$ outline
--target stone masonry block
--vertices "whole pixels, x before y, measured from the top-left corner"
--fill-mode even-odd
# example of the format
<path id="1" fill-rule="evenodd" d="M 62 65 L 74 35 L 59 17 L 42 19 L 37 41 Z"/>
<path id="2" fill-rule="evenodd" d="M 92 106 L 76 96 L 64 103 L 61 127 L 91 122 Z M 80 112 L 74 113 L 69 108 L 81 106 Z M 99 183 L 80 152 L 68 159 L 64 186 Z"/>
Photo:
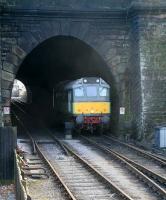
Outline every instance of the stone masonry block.
<path id="1" fill-rule="evenodd" d="M 16 70 L 16 68 L 13 64 L 6 62 L 4 62 L 3 65 L 3 69 L 6 71 L 10 72 L 14 74 Z"/>
<path id="2" fill-rule="evenodd" d="M 10 92 L 12 91 L 8 90 L 2 89 L 2 97 L 10 98 Z"/>
<path id="3" fill-rule="evenodd" d="M 26 52 L 21 48 L 19 46 L 15 46 L 12 48 L 12 52 L 16 55 L 21 59 L 22 59 L 26 56 Z"/>
<path id="4" fill-rule="evenodd" d="M 14 65 L 18 67 L 20 64 L 22 60 L 21 60 L 15 55 L 11 53 L 11 54 L 8 55 L 6 59 L 6 62 L 12 63 Z"/>
<path id="5" fill-rule="evenodd" d="M 2 80 L 2 89 L 10 89 L 11 90 L 13 86 L 13 81 L 10 81 Z"/>
<path id="6" fill-rule="evenodd" d="M 6 71 L 2 70 L 2 79 L 5 80 L 9 81 L 13 81 L 15 76 L 13 73 L 10 73 Z"/>

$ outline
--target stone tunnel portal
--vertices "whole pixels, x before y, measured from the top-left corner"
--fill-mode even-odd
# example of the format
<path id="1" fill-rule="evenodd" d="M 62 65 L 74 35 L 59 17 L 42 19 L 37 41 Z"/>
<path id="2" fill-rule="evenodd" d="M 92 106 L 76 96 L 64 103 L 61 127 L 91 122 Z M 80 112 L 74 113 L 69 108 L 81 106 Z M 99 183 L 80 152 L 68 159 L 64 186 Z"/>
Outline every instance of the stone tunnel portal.
<path id="1" fill-rule="evenodd" d="M 44 122 L 48 126 L 54 126 L 55 118 L 56 117 L 53 109 L 52 100 L 52 93 L 53 89 L 59 82 L 67 80 L 72 80 L 88 76 L 96 76 L 102 78 L 110 84 L 111 88 L 112 114 L 112 120 L 111 118 L 112 129 L 116 124 L 112 122 L 118 121 L 117 120 L 118 115 L 116 111 L 116 107 L 118 100 L 116 94 L 116 90 L 114 86 L 114 80 L 108 67 L 100 55 L 92 48 L 88 45 L 82 41 L 73 37 L 63 36 L 58 36 L 48 39 L 40 44 L 27 55 L 20 67 L 16 76 L 16 78 L 24 83 L 30 90 L 32 94 L 31 104 L 27 104 L 29 112 L 37 119 Z"/>

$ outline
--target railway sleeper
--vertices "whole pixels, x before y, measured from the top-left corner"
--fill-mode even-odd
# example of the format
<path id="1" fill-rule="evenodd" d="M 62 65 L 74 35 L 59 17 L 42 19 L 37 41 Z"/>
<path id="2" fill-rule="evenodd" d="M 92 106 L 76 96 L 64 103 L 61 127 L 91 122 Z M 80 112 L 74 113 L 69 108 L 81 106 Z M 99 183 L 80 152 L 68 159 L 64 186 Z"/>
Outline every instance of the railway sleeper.
<path id="1" fill-rule="evenodd" d="M 117 155 L 125 160 L 131 164 L 139 170 L 145 174 L 146 174 L 152 178 L 163 184 L 164 183 L 166 183 L 166 182 L 165 178 L 161 177 L 160 175 L 156 174 L 148 169 L 142 166 L 134 161 L 133 161 L 130 159 L 126 157 L 125 156 L 118 153 L 112 150 L 111 151 L 113 152 Z M 108 150 L 110 150 L 109 147 Z"/>
<path id="2" fill-rule="evenodd" d="M 47 173 L 33 172 L 26 172 L 22 170 L 21 171 L 22 175 L 25 179 L 25 176 L 29 176 L 33 178 L 36 176 L 39 177 L 40 176 L 42 180 L 43 176 L 47 178 L 49 178 L 49 175 Z"/>
<path id="3" fill-rule="evenodd" d="M 129 200 L 133 200 L 132 198 L 125 193 L 115 185 L 114 184 L 113 182 L 104 176 L 96 169 L 92 166 L 85 160 L 78 155 L 70 148 L 64 143 L 64 147 L 74 156 L 77 158 L 78 158 L 78 160 L 86 165 L 89 169 L 94 171 L 94 172 L 103 183 L 107 183 L 108 185 L 108 187 L 112 188 L 113 191 L 117 194 L 123 197 L 124 199 Z"/>
<path id="4" fill-rule="evenodd" d="M 36 150 L 40 156 L 44 161 L 45 163 L 49 168 L 56 180 L 58 181 L 67 197 L 72 200 L 76 200 L 75 196 L 72 194 L 70 190 L 65 183 L 61 178 L 55 169 L 54 169 L 49 161 L 41 151 L 39 147 L 38 146 L 37 142 L 35 141 L 34 140 L 34 145 Z"/>
<path id="5" fill-rule="evenodd" d="M 157 191 L 163 199 L 164 200 L 166 199 L 166 191 L 163 189 L 152 180 L 150 179 L 140 171 L 124 159 L 119 156 L 111 150 L 107 148 L 102 145 L 100 145 L 96 142 L 85 137 L 81 137 L 83 138 L 88 142 L 98 147 L 102 150 L 110 155 L 114 158 L 116 157 L 119 160 L 124 164 L 125 164 L 126 168 L 133 173 L 141 180 L 147 184 L 152 190 L 156 192 Z M 154 189 L 155 187 L 155 191 Z"/>
<path id="6" fill-rule="evenodd" d="M 42 167 L 22 167 L 22 170 L 43 170 L 44 173 L 46 173 L 46 169 Z"/>
<path id="7" fill-rule="evenodd" d="M 164 168 L 166 167 L 166 162 L 163 160 L 157 157 L 156 157 L 149 153 L 145 151 L 140 149 L 137 147 L 135 147 L 131 145 L 118 140 L 107 136 L 104 136 L 107 138 L 115 142 L 115 143 L 119 143 L 128 148 L 128 149 L 132 149 L 134 151 L 139 155 L 142 155 L 144 157 L 154 161 Z"/>

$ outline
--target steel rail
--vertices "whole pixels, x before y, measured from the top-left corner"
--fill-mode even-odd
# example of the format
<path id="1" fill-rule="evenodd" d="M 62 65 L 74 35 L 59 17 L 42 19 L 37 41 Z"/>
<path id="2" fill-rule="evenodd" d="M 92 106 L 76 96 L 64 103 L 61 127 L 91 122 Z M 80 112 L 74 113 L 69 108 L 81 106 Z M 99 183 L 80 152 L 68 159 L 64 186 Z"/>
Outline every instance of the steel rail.
<path id="1" fill-rule="evenodd" d="M 123 155 L 119 153 L 114 150 L 113 150 L 109 147 L 104 145 L 103 143 L 102 146 L 103 144 L 108 150 L 110 150 L 116 154 L 120 157 L 122 158 L 131 164 L 139 170 L 151 178 L 153 178 L 154 181 L 156 181 L 156 180 L 160 183 L 165 185 L 164 188 L 166 185 L 166 179 L 160 175 L 156 173 L 141 165 L 130 159 Z"/>
<path id="2" fill-rule="evenodd" d="M 157 158 L 158 159 L 159 159 L 166 163 L 166 159 L 155 154 L 154 153 L 146 152 L 147 153 Z"/>
<path id="3" fill-rule="evenodd" d="M 123 199 L 128 200 L 133 200 L 133 198 L 132 198 L 118 187 L 110 180 L 108 178 L 101 174 L 101 172 L 100 172 L 92 166 L 89 162 L 82 158 L 75 152 L 66 144 L 63 142 L 64 147 L 75 157 L 82 163 L 87 167 L 94 172 L 95 172 L 95 174 L 107 184 L 111 187 L 114 192 L 120 195 Z"/>
<path id="4" fill-rule="evenodd" d="M 68 155 L 70 154 L 72 155 L 83 164 L 91 170 L 101 179 L 109 185 L 110 185 L 113 190 L 114 191 L 120 195 L 123 199 L 129 200 L 133 200 L 133 198 L 132 198 L 124 192 L 119 188 L 111 181 L 106 177 L 103 175 L 89 163 L 78 155 L 78 154 L 71 149 L 68 145 L 61 141 L 54 135 L 51 133 L 49 133 L 51 137 L 63 147 L 66 151 Z"/>
<path id="5" fill-rule="evenodd" d="M 166 163 L 166 158 L 161 157 L 157 155 L 146 151 L 139 148 L 140 147 L 135 147 L 134 145 L 130 144 L 128 144 L 117 139 L 109 136 L 104 135 L 104 137 L 107 137 L 108 139 L 117 140 L 115 141 L 120 142 L 124 144 L 124 145 L 128 145 L 129 149 L 130 147 L 136 149 L 134 150 L 142 151 L 142 152 L 150 155 L 157 158 L 158 159 Z"/>
<path id="6" fill-rule="evenodd" d="M 117 154 L 111 150 L 105 147 L 90 139 L 85 137 L 86 136 L 81 136 L 83 139 L 91 144 L 95 145 L 96 146 L 113 157 L 114 158 L 119 161 L 126 166 L 126 168 L 130 171 L 137 177 L 142 181 L 146 183 L 148 187 L 152 189 L 153 191 L 158 193 L 158 195 L 159 195 L 164 199 L 162 200 L 166 200 L 166 191 L 157 184 L 152 180 L 145 175 L 143 173 L 133 166 L 128 162 Z"/>
<path id="7" fill-rule="evenodd" d="M 40 156 L 41 158 L 42 156 L 43 161 L 46 163 L 49 168 L 53 173 L 54 177 L 56 178 L 66 191 L 67 195 L 68 195 L 69 199 L 76 200 L 78 199 L 72 194 L 72 193 L 68 187 L 61 178 L 57 171 L 54 169 L 50 162 L 43 153 L 40 149 L 36 141 L 34 141 L 35 145 L 37 151 Z"/>
<path id="8" fill-rule="evenodd" d="M 89 166 L 93 171 L 96 170 L 95 172 L 99 174 L 101 178 L 101 176 L 103 176 L 99 171 L 95 169 L 84 160 L 81 158 L 75 153 L 64 144 L 58 140 L 58 139 L 54 137 L 55 140 L 59 143 L 62 148 L 64 148 L 64 147 L 71 153 L 80 160 L 88 165 L 89 165 Z M 157 188 L 156 190 L 156 187 L 160 187 L 157 184 L 155 185 L 147 185 L 151 187 L 152 187 L 154 191 L 159 191 L 161 192 L 157 192 L 161 195 L 165 197 L 166 195 L 165 190 L 163 194 L 162 188 Z M 129 159 L 124 157 L 125 156 L 122 156 L 116 152 L 112 151 L 114 150 L 110 150 L 108 150 L 113 152 L 111 153 L 113 153 L 124 160 L 126 160 L 128 162 L 134 162 L 130 160 Z M 158 180 L 163 183 L 164 180 L 165 182 L 165 178 L 163 181 L 162 176 L 161 178 L 159 175 Z M 141 169 L 149 173 L 146 168 L 142 169 L 144 168 Z M 37 143 L 35 141 L 35 150 L 37 146 L 36 147 Z M 132 163 L 136 165 L 135 166 L 137 165 L 138 168 L 138 164 L 136 163 Z M 156 176 L 156 174 L 153 174 L 153 176 Z M 106 178 L 105 180 L 106 182 L 106 179 L 108 178 L 104 177 L 102 178 Z M 122 190 L 121 192 L 123 193 L 126 195 Z M 111 186 L 116 186 L 112 183 L 113 185 Z M 107 181 L 109 181 L 110 184 L 110 180 L 108 180 Z M 48 164 L 52 165 L 49 163 L 48 163 Z M 47 161 L 49 162 L 48 159 Z M 52 168 L 54 171 L 53 167 Z M 118 189 L 120 188 L 115 188 Z M 131 199 L 130 196 L 129 198 Z M 146 178 L 148 178 L 147 176 Z M 125 199 L 127 199 L 126 197 Z M 160 189 L 162 190 L 159 190 Z"/>
<path id="9" fill-rule="evenodd" d="M 166 185 L 166 180 L 165 178 L 161 176 L 156 173 L 155 173 L 147 168 L 143 166 L 128 158 L 120 154 L 113 150 L 112 151 L 120 157 L 124 159 L 125 160 L 130 163 L 139 170 L 145 174 L 149 176 L 155 180 L 156 180 L 162 184 Z M 109 148 L 108 148 L 109 150 L 111 149 Z"/>
<path id="10" fill-rule="evenodd" d="M 34 149 L 35 149 L 35 153 L 37 153 L 42 157 L 44 161 L 52 172 L 53 172 L 54 176 L 63 187 L 65 189 L 66 193 L 69 198 L 69 199 L 73 200 L 77 200 L 67 186 L 60 177 L 59 175 L 52 166 L 48 159 L 46 158 L 39 148 L 39 147 L 36 142 L 31 135 L 28 130 L 20 120 L 18 116 L 15 113 L 16 118 L 17 116 L 17 121 L 18 119 L 21 125 L 22 125 L 26 132 L 26 133 L 32 142 L 30 143 L 32 144 Z"/>
<path id="11" fill-rule="evenodd" d="M 12 111 L 15 116 L 17 120 L 25 131 L 26 131 L 26 133 L 30 139 L 32 146 L 32 150 L 33 154 L 36 154 L 36 151 L 34 141 L 30 134 L 29 130 L 28 130 L 18 116 L 19 115 L 15 115 L 17 114 L 13 111 Z"/>
<path id="12" fill-rule="evenodd" d="M 71 149 L 63 142 L 62 142 L 55 136 L 51 133 L 49 133 L 52 138 L 57 142 L 62 145 L 62 146 L 66 151 L 68 155 L 72 155 L 74 157 L 82 164 L 87 168 L 95 173 L 98 177 L 99 178 L 104 182 L 111 187 L 112 191 L 114 191 L 117 195 L 121 197 L 125 200 L 132 200 L 134 199 L 130 197 L 130 196 L 126 194 L 120 189 L 116 186 L 109 180 L 105 177 L 97 170 L 86 161 L 83 159 Z M 37 152 L 39 147 L 36 146 Z M 37 143 L 36 144 L 37 146 Z"/>
<path id="13" fill-rule="evenodd" d="M 49 135 L 54 139 L 52 140 L 55 140 L 59 145 L 61 147 L 65 154 L 66 155 L 68 156 L 69 154 L 68 150 L 66 148 L 62 142 L 54 135 L 48 130 Z"/>
<path id="14" fill-rule="evenodd" d="M 106 138 L 118 143 L 123 145 L 135 151 L 140 153 L 141 154 L 145 157 L 145 156 L 150 159 L 152 159 L 162 166 L 162 167 L 166 167 L 166 160 L 163 158 L 159 158 L 159 157 L 145 151 L 140 149 L 139 148 L 134 146 L 130 144 L 128 144 L 124 142 L 118 140 L 114 138 L 104 135 L 103 134 L 104 138 L 105 136 Z"/>
<path id="15" fill-rule="evenodd" d="M 64 147 L 61 141 L 57 138 L 51 133 L 50 132 L 47 128 L 47 130 L 48 132 L 51 137 L 56 140 L 56 141 L 62 149 L 66 155 L 68 155 L 68 151 Z M 13 105 L 14 105 L 22 112 L 28 116 L 30 118 L 34 119 L 32 116 L 25 111 L 19 106 L 15 103 L 13 102 L 12 101 Z M 31 139 L 32 144 L 33 144 L 34 154 L 36 152 L 35 147 L 35 145 L 33 143 L 33 140 L 29 132 L 26 128 L 23 123 L 21 125 L 25 128 L 28 135 Z M 17 116 L 20 122 L 21 122 L 18 116 Z"/>
<path id="16" fill-rule="evenodd" d="M 106 135 L 102 135 L 105 137 L 111 140 L 113 140 L 118 143 L 118 142 L 126 146 L 127 146 L 132 149 L 132 147 L 134 151 L 135 150 L 142 151 L 140 152 L 147 154 L 145 155 L 149 155 L 158 159 L 166 163 L 166 158 L 158 156 L 158 155 L 148 152 L 145 150 L 140 149 L 140 148 L 135 146 L 131 144 L 129 144 L 125 142 L 121 141 L 116 138 Z"/>

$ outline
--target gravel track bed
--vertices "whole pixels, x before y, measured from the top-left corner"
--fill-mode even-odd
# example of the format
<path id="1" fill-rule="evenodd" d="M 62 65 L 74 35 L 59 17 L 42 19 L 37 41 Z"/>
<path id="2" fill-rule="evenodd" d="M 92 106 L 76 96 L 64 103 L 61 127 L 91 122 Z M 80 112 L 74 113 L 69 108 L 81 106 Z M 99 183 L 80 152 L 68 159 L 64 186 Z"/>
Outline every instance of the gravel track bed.
<path id="1" fill-rule="evenodd" d="M 109 139 L 98 138 L 94 138 L 97 142 L 103 144 L 107 146 L 111 149 L 123 155 L 132 160 L 148 169 L 161 176 L 165 178 L 166 180 L 166 169 L 161 167 L 161 166 L 152 160 L 149 159 L 138 153 L 137 152 L 122 145 L 117 143 L 117 142 L 112 141 Z"/>
<path id="2" fill-rule="evenodd" d="M 15 188 L 14 184 L 9 184 L 11 185 L 0 185 L 0 200 L 16 200 L 15 192 Z"/>
<path id="3" fill-rule="evenodd" d="M 39 143 L 39 147 L 43 153 L 51 163 L 56 170 L 74 195 L 75 195 L 75 197 L 81 200 L 115 200 L 121 199 L 123 198 L 117 196 L 114 192 L 112 192 L 110 188 L 107 188 L 105 184 L 101 182 L 96 177 L 92 172 L 88 170 L 72 156 L 67 156 L 63 155 L 57 146 L 53 144 L 47 144 Z"/>
<path id="4" fill-rule="evenodd" d="M 97 169 L 104 175 L 107 177 L 113 182 L 121 189 L 125 192 L 131 197 L 136 200 L 152 200 L 161 199 L 152 192 L 149 188 L 133 175 L 125 168 L 118 162 L 111 158 L 111 157 L 104 153 L 100 150 L 93 146 L 84 142 L 82 142 L 79 140 L 64 140 L 64 142 L 70 146 L 72 148 L 81 156 L 88 161 Z"/>
<path id="5" fill-rule="evenodd" d="M 58 184 L 55 180 L 50 173 L 50 172 L 47 167 L 43 162 L 38 156 L 39 155 L 32 155 L 30 143 L 20 143 L 21 140 L 18 140 L 18 145 L 21 150 L 25 151 L 24 155 L 26 162 L 27 163 L 29 167 L 41 167 L 45 169 L 46 169 L 47 173 L 49 176 L 49 178 L 42 176 L 42 178 L 39 178 L 39 176 L 34 176 L 37 178 L 33 178 L 29 176 L 26 176 L 27 180 L 27 186 L 26 184 L 27 191 L 30 196 L 33 200 L 47 200 L 45 199 L 52 200 L 63 200 L 67 199 L 62 192 L 63 192 L 60 188 Z M 35 170 L 23 170 L 26 172 L 37 172 L 35 173 L 43 172 L 43 170 L 39 169 Z"/>

